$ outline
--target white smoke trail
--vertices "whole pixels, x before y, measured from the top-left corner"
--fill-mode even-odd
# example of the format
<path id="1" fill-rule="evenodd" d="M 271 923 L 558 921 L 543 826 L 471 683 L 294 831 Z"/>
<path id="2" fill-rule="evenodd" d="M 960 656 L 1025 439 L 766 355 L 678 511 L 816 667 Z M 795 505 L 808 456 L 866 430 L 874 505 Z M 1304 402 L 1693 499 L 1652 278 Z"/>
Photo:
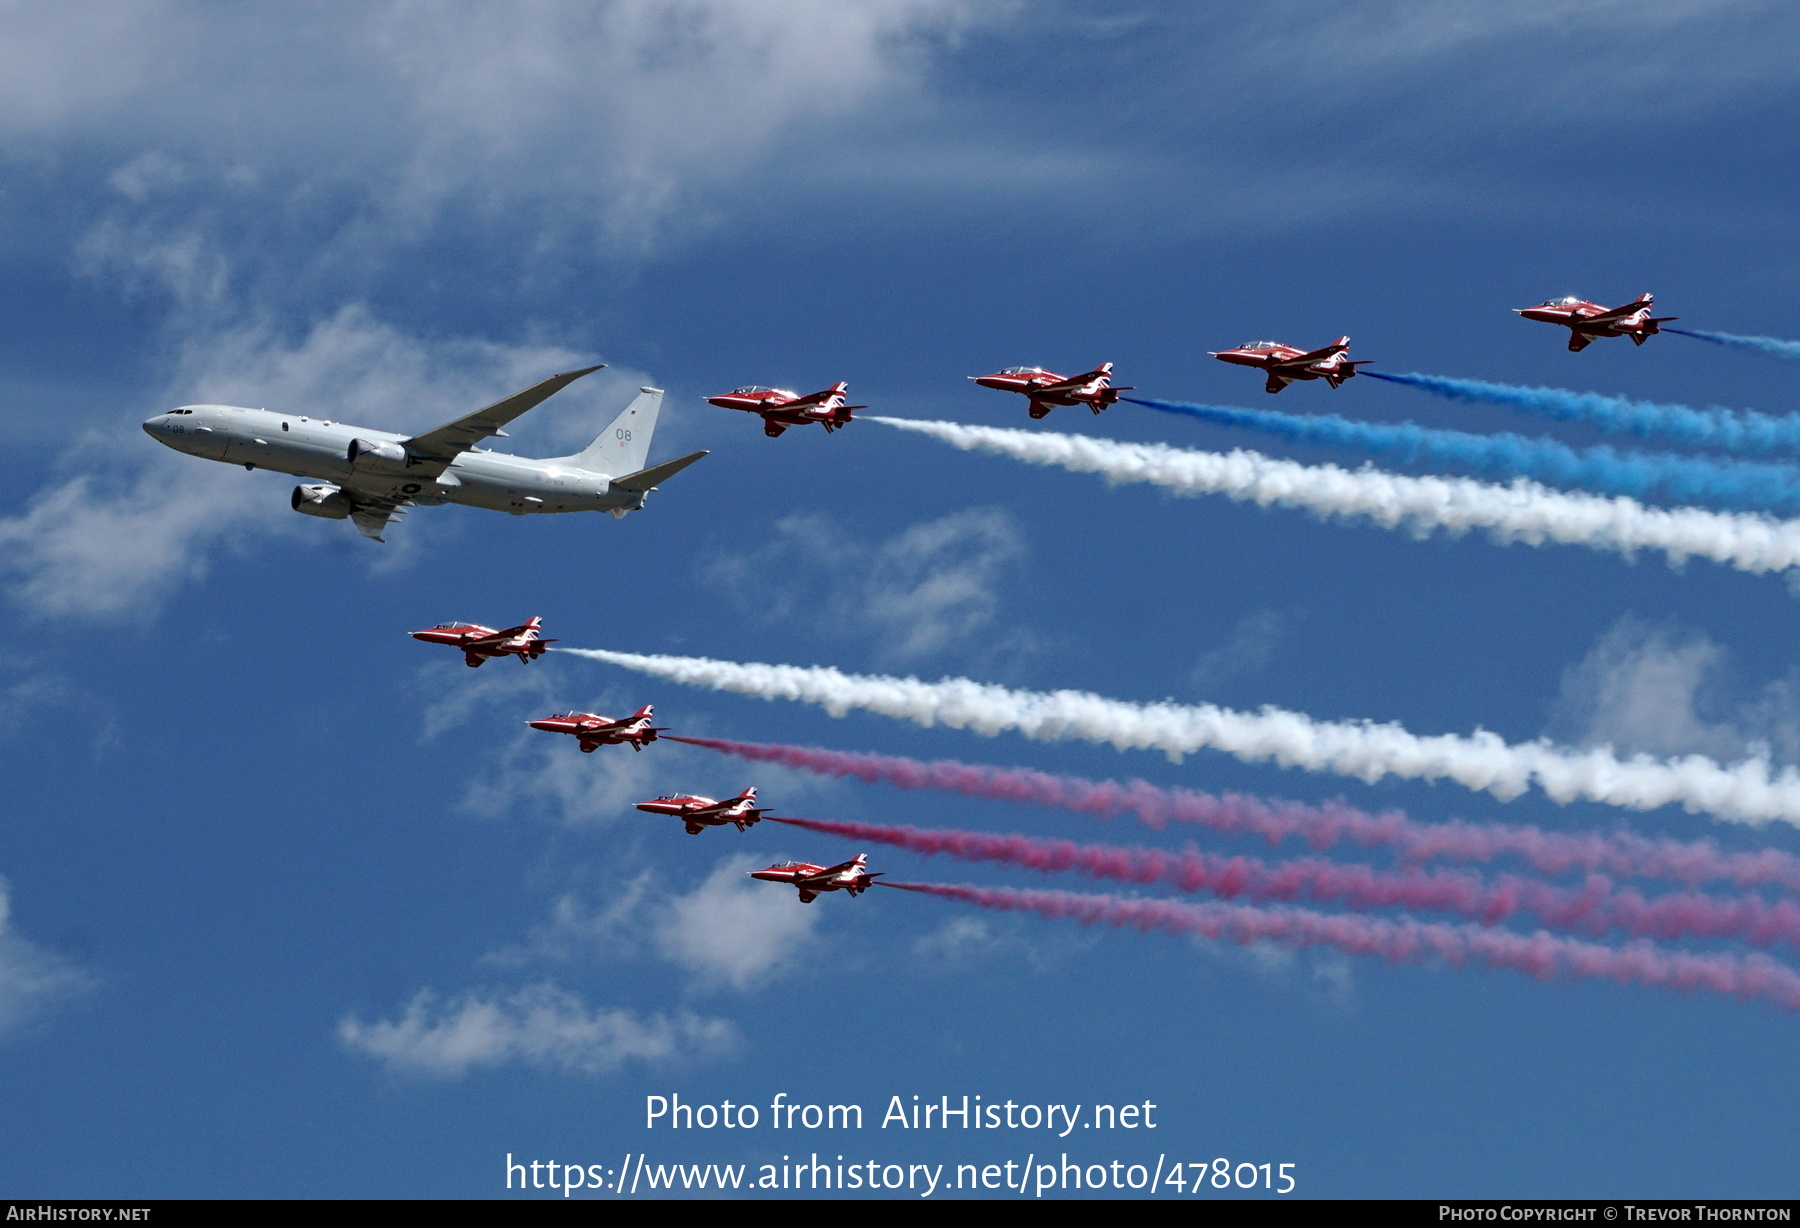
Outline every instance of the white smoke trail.
<path id="1" fill-rule="evenodd" d="M 1642 811 L 1677 803 L 1687 810 L 1754 824 L 1776 819 L 1800 825 L 1800 774 L 1790 767 L 1772 775 L 1770 762 L 1758 756 L 1727 767 L 1697 754 L 1663 761 L 1641 754 L 1623 761 L 1609 748 L 1560 748 L 1544 740 L 1510 745 L 1493 732 L 1477 729 L 1472 735 L 1415 735 L 1396 723 L 1326 722 L 1269 706 L 1250 714 L 1210 705 L 1136 704 L 1078 691 L 1027 692 L 951 677 L 934 683 L 912 678 L 853 675 L 828 667 L 803 667 L 585 649 L 562 649 L 561 655 L 575 655 L 691 685 L 755 696 L 815 703 L 837 718 L 854 709 L 993 736 L 1009 730 L 1042 741 L 1083 740 L 1126 749 L 1160 749 L 1173 760 L 1200 749 L 1219 750 L 1242 760 L 1340 774 L 1371 783 L 1388 776 L 1431 781 L 1446 780 L 1511 801 L 1535 785 L 1560 804 L 1584 799 Z"/>
<path id="2" fill-rule="evenodd" d="M 865 419 L 924 434 L 965 450 L 983 450 L 1026 462 L 1099 475 L 1112 483 L 1145 482 L 1185 495 L 1221 494 L 1236 501 L 1301 508 L 1323 517 L 1365 517 L 1385 528 L 1405 530 L 1422 539 L 1438 529 L 1454 535 L 1480 528 L 1498 543 L 1569 544 L 1631 556 L 1640 550 L 1662 551 L 1673 566 L 1695 556 L 1757 574 L 1800 566 L 1800 523 L 1757 514 L 1646 506 L 1633 498 L 1562 492 L 1522 478 L 1503 486 L 1467 478 L 1398 475 L 1366 467 L 1353 471 L 1334 465 L 1305 465 L 1244 450 L 1220 453 L 1114 441 L 1092 437 L 964 425 L 947 422 L 875 417 Z"/>

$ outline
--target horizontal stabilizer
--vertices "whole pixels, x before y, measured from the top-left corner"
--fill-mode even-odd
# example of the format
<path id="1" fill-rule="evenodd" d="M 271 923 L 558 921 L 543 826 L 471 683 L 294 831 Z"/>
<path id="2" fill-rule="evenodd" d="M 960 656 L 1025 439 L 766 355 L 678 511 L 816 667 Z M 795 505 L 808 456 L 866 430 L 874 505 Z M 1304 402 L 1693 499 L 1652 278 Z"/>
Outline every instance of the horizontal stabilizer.
<path id="1" fill-rule="evenodd" d="M 611 480 L 611 488 L 637 492 L 646 492 L 667 478 L 679 472 L 709 453 L 703 450 Z"/>

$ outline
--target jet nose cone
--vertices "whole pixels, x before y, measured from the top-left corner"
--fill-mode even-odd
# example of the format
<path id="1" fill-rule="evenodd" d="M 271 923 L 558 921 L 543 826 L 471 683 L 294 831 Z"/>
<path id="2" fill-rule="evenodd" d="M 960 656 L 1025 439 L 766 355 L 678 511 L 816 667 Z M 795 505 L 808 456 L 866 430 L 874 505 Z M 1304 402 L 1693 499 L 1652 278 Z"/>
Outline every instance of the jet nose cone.
<path id="1" fill-rule="evenodd" d="M 145 420 L 142 425 L 145 432 L 157 440 L 165 440 L 168 436 L 169 415 L 165 413 L 153 416 Z"/>

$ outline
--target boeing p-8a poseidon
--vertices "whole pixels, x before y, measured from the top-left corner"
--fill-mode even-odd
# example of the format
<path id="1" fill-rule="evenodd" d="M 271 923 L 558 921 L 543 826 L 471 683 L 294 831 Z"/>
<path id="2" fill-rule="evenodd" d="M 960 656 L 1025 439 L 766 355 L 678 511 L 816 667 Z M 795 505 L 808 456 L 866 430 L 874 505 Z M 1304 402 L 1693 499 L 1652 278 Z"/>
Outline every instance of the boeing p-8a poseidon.
<path id="1" fill-rule="evenodd" d="M 492 405 L 422 434 L 408 436 L 282 412 L 220 405 L 187 405 L 146 420 L 144 430 L 166 446 L 201 457 L 315 479 L 294 489 L 290 503 L 296 511 L 325 518 L 350 519 L 362 534 L 380 542 L 386 525 L 410 506 L 455 503 L 519 514 L 609 510 L 616 518 L 642 507 L 650 489 L 707 454 L 703 450 L 654 466 L 644 467 L 663 396 L 662 390 L 646 387 L 585 450 L 570 456 L 536 460 L 476 448 L 488 437 L 505 437 L 503 427 L 575 380 L 601 368 L 597 366 L 553 376 Z"/>

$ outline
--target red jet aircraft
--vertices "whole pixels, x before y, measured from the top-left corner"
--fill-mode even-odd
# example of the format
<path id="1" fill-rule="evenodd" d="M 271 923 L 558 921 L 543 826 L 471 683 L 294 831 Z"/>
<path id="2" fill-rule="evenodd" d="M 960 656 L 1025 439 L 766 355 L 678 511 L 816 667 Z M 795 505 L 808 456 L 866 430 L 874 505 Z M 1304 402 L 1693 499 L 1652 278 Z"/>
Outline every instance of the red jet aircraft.
<path id="1" fill-rule="evenodd" d="M 759 870 L 748 872 L 750 876 L 759 880 L 791 884 L 798 889 L 800 902 L 809 904 L 821 893 L 844 889 L 852 898 L 866 890 L 880 873 L 869 873 L 866 869 L 866 854 L 860 854 L 850 861 L 829 867 L 807 862 L 784 862 Z"/>
<path id="2" fill-rule="evenodd" d="M 1118 401 L 1120 391 L 1135 390 L 1130 386 L 1115 388 L 1110 385 L 1112 362 L 1107 362 L 1087 373 L 1067 378 L 1040 367 L 1010 367 L 989 375 L 968 378 L 985 387 L 1022 394 L 1029 398 L 1029 414 L 1032 419 L 1042 419 L 1056 406 L 1087 405 L 1095 415 Z"/>
<path id="3" fill-rule="evenodd" d="M 682 819 L 689 834 L 698 834 L 707 826 L 735 825 L 740 832 L 761 819 L 766 810 L 754 808 L 756 789 L 750 786 L 736 797 L 720 800 L 698 795 L 665 795 L 650 801 L 636 803 L 634 807 L 647 813 L 666 815 Z"/>
<path id="4" fill-rule="evenodd" d="M 522 664 L 541 656 L 554 641 L 540 636 L 541 617 L 533 617 L 524 624 L 516 627 L 500 630 L 477 624 L 455 622 L 439 624 L 432 628 L 408 633 L 414 638 L 425 642 L 452 645 L 464 651 L 466 665 L 478 668 L 486 659 L 515 654 Z"/>
<path id="5" fill-rule="evenodd" d="M 1642 345 L 1649 336 L 1658 333 L 1662 323 L 1674 321 L 1677 317 L 1650 317 L 1653 295 L 1646 293 L 1630 303 L 1612 309 L 1571 296 L 1547 301 L 1539 306 L 1513 310 L 1527 319 L 1565 326 L 1571 330 L 1568 350 L 1577 352 L 1587 347 L 1597 336 L 1630 336 L 1636 345 Z"/>
<path id="6" fill-rule="evenodd" d="M 599 714 L 578 712 L 561 713 L 528 722 L 533 729 L 575 735 L 578 739 L 582 753 L 591 753 L 601 746 L 630 743 L 639 752 L 645 744 L 656 740 L 662 729 L 650 725 L 654 705 L 645 705 L 631 716 L 616 720 Z"/>
<path id="7" fill-rule="evenodd" d="M 1350 337 L 1344 335 L 1327 347 L 1311 351 L 1302 351 L 1290 345 L 1274 341 L 1254 341 L 1223 352 L 1211 352 L 1215 358 L 1232 364 L 1258 367 L 1267 370 L 1266 392 L 1278 393 L 1290 383 L 1299 380 L 1325 379 L 1334 389 L 1357 374 L 1356 368 L 1373 360 L 1350 361 L 1346 358 Z"/>
<path id="8" fill-rule="evenodd" d="M 840 381 L 823 391 L 801 396 L 790 390 L 753 386 L 734 389 L 731 393 L 708 398 L 708 403 L 721 407 L 756 413 L 762 416 L 765 432 L 770 438 L 778 437 L 790 426 L 819 423 L 830 433 L 852 422 L 852 411 L 869 406 L 845 404 L 848 383 Z"/>

